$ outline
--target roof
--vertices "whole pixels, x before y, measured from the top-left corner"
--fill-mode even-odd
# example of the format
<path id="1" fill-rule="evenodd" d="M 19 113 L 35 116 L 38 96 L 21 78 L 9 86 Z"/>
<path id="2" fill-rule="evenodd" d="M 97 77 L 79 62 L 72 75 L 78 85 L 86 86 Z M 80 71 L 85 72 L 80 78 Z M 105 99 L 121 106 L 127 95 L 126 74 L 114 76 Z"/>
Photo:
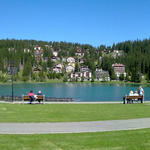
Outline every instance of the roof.
<path id="1" fill-rule="evenodd" d="M 116 63 L 111 66 L 116 67 L 125 67 L 125 65 L 123 64 L 118 64 Z"/>

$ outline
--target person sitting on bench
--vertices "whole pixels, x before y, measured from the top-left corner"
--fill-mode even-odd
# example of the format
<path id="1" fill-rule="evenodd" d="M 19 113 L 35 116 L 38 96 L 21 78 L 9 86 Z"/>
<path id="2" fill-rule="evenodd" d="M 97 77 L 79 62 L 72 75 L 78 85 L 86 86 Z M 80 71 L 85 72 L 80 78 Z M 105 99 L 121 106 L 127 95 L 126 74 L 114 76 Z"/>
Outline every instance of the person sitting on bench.
<path id="1" fill-rule="evenodd" d="M 35 95 L 32 90 L 31 90 L 29 94 L 28 95 L 30 98 L 30 105 L 34 100 L 34 95 Z"/>
<path id="2" fill-rule="evenodd" d="M 37 96 L 42 96 L 43 95 L 41 91 L 38 91 Z M 38 102 L 40 103 L 41 101 L 39 98 Z"/>

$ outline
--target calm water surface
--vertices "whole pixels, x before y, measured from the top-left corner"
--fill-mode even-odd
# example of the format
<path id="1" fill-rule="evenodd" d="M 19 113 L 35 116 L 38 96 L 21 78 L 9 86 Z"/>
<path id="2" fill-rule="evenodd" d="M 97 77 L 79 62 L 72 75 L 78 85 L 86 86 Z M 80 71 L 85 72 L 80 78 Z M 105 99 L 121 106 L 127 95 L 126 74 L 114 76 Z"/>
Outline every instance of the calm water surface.
<path id="1" fill-rule="evenodd" d="M 27 95 L 31 89 L 33 90 L 35 94 L 40 90 L 43 91 L 41 92 L 47 96 L 45 97 L 61 97 L 59 98 L 68 97 L 72 97 L 74 101 L 121 101 L 123 96 L 129 93 L 130 90 L 134 90 L 132 91 L 138 90 L 138 85 L 134 85 L 116 84 L 104 84 L 86 83 L 41 83 L 37 84 L 14 84 L 14 95 L 19 96 L 23 95 L 21 94 Z M 10 95 L 11 97 L 11 85 L 0 85 L 0 95 Z M 145 92 L 145 100 L 150 100 L 150 86 L 145 86 L 147 87 L 143 87 Z"/>

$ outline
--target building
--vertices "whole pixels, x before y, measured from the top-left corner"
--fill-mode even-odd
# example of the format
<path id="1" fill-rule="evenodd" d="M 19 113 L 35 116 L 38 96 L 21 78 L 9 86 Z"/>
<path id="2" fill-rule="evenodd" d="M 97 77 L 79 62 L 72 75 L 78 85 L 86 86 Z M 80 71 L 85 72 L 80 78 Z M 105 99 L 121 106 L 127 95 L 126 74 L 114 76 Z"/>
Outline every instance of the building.
<path id="1" fill-rule="evenodd" d="M 88 71 L 84 72 L 75 72 L 71 73 L 70 78 L 73 79 L 78 79 L 80 82 L 82 78 L 85 80 L 91 80 L 92 76 L 92 73 Z"/>
<path id="2" fill-rule="evenodd" d="M 68 65 L 74 67 L 75 69 L 75 63 L 68 63 Z"/>
<path id="3" fill-rule="evenodd" d="M 81 66 L 80 68 L 80 72 L 89 72 L 91 70 L 87 67 L 89 66 Z"/>
<path id="4" fill-rule="evenodd" d="M 26 48 L 24 48 L 24 53 L 29 53 L 30 51 L 30 49 Z"/>
<path id="5" fill-rule="evenodd" d="M 77 52 L 74 54 L 77 56 L 83 57 L 84 55 L 84 54 L 79 46 L 78 48 L 77 46 Z"/>
<path id="6" fill-rule="evenodd" d="M 67 60 L 68 63 L 75 63 L 75 59 L 72 57 L 68 57 Z"/>
<path id="7" fill-rule="evenodd" d="M 52 52 L 53 56 L 57 57 L 58 56 L 58 52 L 56 51 L 54 51 Z"/>
<path id="8" fill-rule="evenodd" d="M 35 73 L 41 72 L 41 69 L 37 67 L 34 67 L 33 70 L 33 72 L 37 72 Z"/>
<path id="9" fill-rule="evenodd" d="M 92 73 L 90 71 L 87 71 L 83 72 L 84 81 L 85 80 L 91 80 L 92 76 Z"/>
<path id="10" fill-rule="evenodd" d="M 74 72 L 70 74 L 70 78 L 73 79 L 78 79 L 80 82 L 83 75 L 83 73 L 79 72 Z"/>
<path id="11" fill-rule="evenodd" d="M 63 66 L 62 64 L 61 64 L 57 64 L 54 66 L 61 68 L 62 70 Z"/>
<path id="12" fill-rule="evenodd" d="M 60 67 L 54 66 L 52 70 L 54 71 L 52 72 L 58 73 L 62 73 L 62 68 Z"/>
<path id="13" fill-rule="evenodd" d="M 116 60 L 117 57 L 122 55 L 122 54 L 121 50 L 113 50 L 113 56 Z"/>
<path id="14" fill-rule="evenodd" d="M 107 71 L 105 71 L 101 69 L 96 69 L 95 74 L 97 80 L 100 81 L 110 81 L 110 79 L 109 72 Z"/>
<path id="15" fill-rule="evenodd" d="M 40 60 L 43 56 L 43 49 L 39 46 L 35 46 L 34 49 L 34 55 L 36 59 L 36 60 Z"/>
<path id="16" fill-rule="evenodd" d="M 53 56 L 51 56 L 51 60 L 52 62 L 56 62 L 57 61 L 57 57 Z"/>
<path id="17" fill-rule="evenodd" d="M 62 62 L 66 62 L 67 60 L 67 59 L 63 57 L 62 60 Z"/>
<path id="18" fill-rule="evenodd" d="M 123 64 L 118 64 L 116 63 L 111 66 L 114 68 L 114 71 L 117 77 L 119 77 L 122 73 L 125 77 L 126 76 L 125 67 L 125 65 Z"/>
<path id="19" fill-rule="evenodd" d="M 84 63 L 84 59 L 82 58 L 80 58 L 79 61 L 80 64 L 83 64 Z"/>
<path id="20" fill-rule="evenodd" d="M 67 73 L 74 72 L 75 68 L 73 66 L 69 66 L 69 64 L 66 68 L 66 71 Z"/>

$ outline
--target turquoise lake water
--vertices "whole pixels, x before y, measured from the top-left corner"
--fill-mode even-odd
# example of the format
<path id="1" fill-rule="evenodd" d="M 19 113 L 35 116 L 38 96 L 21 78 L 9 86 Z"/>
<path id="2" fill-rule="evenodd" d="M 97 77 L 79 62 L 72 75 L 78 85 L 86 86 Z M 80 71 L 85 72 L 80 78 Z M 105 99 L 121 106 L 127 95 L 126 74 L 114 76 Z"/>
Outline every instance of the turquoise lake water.
<path id="1" fill-rule="evenodd" d="M 134 85 L 118 84 L 104 84 L 86 83 L 39 83 L 35 84 L 14 84 L 14 95 L 17 96 L 22 96 L 22 94 L 27 95 L 31 89 L 32 89 L 35 94 L 39 91 L 37 90 L 41 90 L 43 94 L 47 97 L 57 97 L 64 98 L 69 97 L 73 98 L 74 101 L 117 101 L 122 101 L 122 97 L 127 94 L 128 94 L 130 90 L 134 90 L 132 91 L 138 90 L 138 85 Z M 0 85 L 0 94 L 1 96 L 5 96 L 7 95 L 11 96 L 11 84 L 7 85 Z M 145 92 L 145 100 L 150 100 L 150 86 L 145 86 L 147 87 L 143 87 Z"/>

